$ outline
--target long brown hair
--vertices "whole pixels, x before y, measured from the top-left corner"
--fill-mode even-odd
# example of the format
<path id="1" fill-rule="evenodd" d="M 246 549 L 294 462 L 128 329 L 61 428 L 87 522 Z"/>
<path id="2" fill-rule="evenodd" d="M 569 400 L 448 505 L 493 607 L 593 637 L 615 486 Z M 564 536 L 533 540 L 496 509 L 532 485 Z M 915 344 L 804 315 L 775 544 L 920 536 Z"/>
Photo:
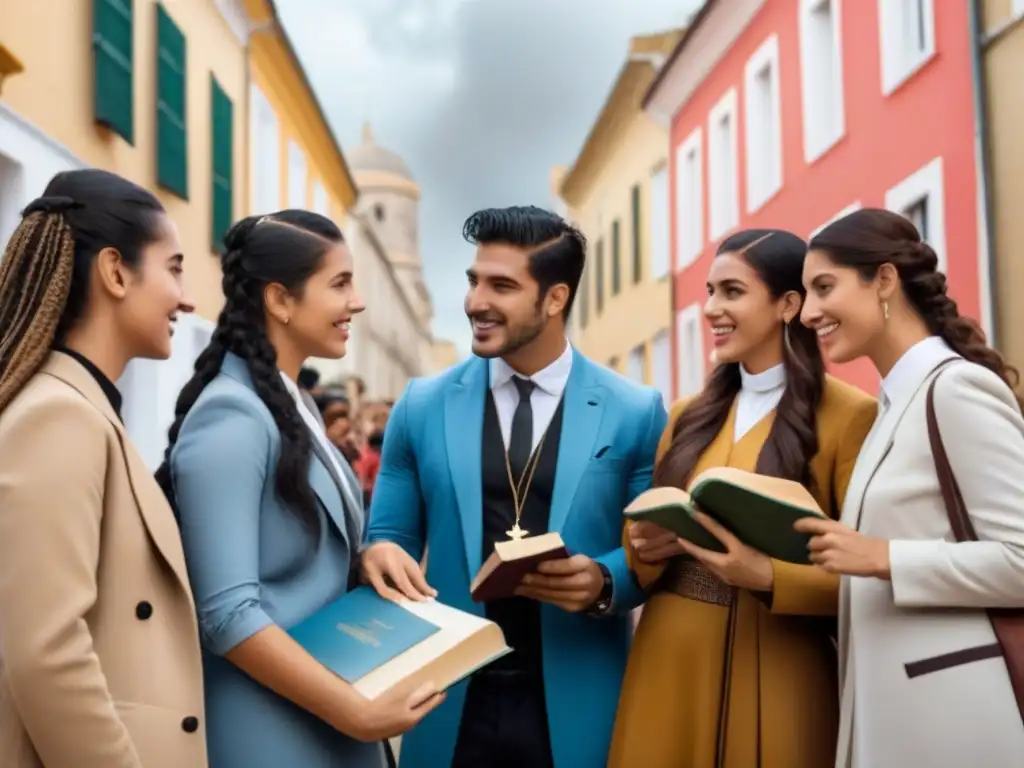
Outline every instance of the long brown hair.
<path id="1" fill-rule="evenodd" d="M 812 239 L 809 248 L 826 252 L 835 264 L 855 269 L 865 281 L 873 279 L 882 265 L 891 263 L 898 273 L 904 295 L 932 334 L 940 337 L 959 355 L 994 372 L 1016 393 L 1019 377 L 1018 371 L 1007 363 L 999 352 L 988 345 L 984 332 L 975 320 L 961 315 L 957 304 L 947 293 L 948 285 L 946 276 L 938 270 L 938 257 L 932 247 L 924 241 L 913 223 L 903 216 L 887 210 L 870 208 L 856 211 L 830 224 Z"/>
<path id="2" fill-rule="evenodd" d="M 817 412 L 824 386 L 825 367 L 815 333 L 801 324 L 798 313 L 784 330 L 788 341 L 783 346 L 783 359 L 787 375 L 787 382 L 768 438 L 761 450 L 756 465 L 757 473 L 793 480 L 813 489 L 810 461 L 818 453 Z M 740 363 L 718 364 L 700 394 L 692 401 L 675 422 L 670 447 L 655 469 L 654 484 L 685 488 L 700 457 L 723 428 L 741 384 Z M 790 292 L 805 296 L 801 275 L 808 245 L 798 236 L 783 230 L 757 229 L 738 232 L 722 242 L 716 255 L 728 253 L 742 255 L 768 289 L 771 296 L 777 299 Z"/>

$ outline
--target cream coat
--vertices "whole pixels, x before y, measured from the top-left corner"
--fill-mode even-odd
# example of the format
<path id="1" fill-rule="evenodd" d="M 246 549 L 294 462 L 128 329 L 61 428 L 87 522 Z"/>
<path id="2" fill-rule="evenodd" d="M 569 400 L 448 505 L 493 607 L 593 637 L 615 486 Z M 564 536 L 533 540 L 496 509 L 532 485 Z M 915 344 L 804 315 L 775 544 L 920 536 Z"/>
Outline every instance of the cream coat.
<path id="1" fill-rule="evenodd" d="M 843 507 L 843 521 L 870 536 L 890 540 L 891 581 L 843 577 L 840 592 L 840 650 L 841 708 L 837 763 L 838 768 L 999 768 L 1024 765 L 1024 730 L 1002 658 L 961 663 L 910 679 L 903 665 L 993 643 L 995 638 L 983 607 L 1024 606 L 1024 421 L 1009 387 L 987 369 L 959 360 L 941 370 L 934 396 L 943 442 L 980 542 L 955 543 L 943 504 L 929 444 L 925 414 L 927 388 L 935 365 L 954 354 L 935 338 L 922 348 L 892 387 L 890 404 L 882 411 L 859 456 Z"/>
<path id="2" fill-rule="evenodd" d="M 206 758 L 201 661 L 196 619 L 177 526 L 165 498 L 127 436 L 98 383 L 82 366 L 66 355 L 55 353 L 0 417 L 0 767 L 13 768 L 205 768 Z"/>

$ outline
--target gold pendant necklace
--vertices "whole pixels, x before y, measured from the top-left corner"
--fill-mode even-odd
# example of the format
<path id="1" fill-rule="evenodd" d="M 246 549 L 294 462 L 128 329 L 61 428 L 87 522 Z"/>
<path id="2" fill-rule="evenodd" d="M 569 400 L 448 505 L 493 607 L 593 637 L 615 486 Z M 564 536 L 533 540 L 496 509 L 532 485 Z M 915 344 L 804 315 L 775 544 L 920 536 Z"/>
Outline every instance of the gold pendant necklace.
<path id="1" fill-rule="evenodd" d="M 526 498 L 532 485 L 532 481 L 547 434 L 547 428 L 537 446 L 530 455 L 524 467 L 518 483 L 514 481 L 507 447 L 504 454 L 508 480 L 513 499 L 515 518 L 513 527 L 506 532 L 510 539 L 518 541 L 529 535 L 529 531 L 521 528 L 520 523 L 522 513 Z"/>

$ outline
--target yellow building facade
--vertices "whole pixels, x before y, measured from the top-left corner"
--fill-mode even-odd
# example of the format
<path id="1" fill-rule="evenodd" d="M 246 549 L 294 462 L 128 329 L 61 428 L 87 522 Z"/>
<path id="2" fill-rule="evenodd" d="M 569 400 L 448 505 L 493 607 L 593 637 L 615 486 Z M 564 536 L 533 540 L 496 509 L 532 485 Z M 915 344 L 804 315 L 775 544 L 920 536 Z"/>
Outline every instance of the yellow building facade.
<path id="1" fill-rule="evenodd" d="M 5 240 L 17 222 L 20 206 L 41 193 L 50 176 L 63 169 L 91 166 L 112 170 L 155 192 L 179 227 L 186 255 L 186 280 L 202 317 L 215 318 L 221 304 L 219 269 L 213 246 L 218 233 L 243 214 L 245 176 L 247 76 L 245 29 L 241 8 L 221 0 L 85 0 L 55 3 L 0 0 L 0 73 L 17 61 L 16 73 L 4 78 L 0 101 L 0 178 L 7 193 L 0 205 L 0 239 Z"/>
<path id="2" fill-rule="evenodd" d="M 590 242 L 587 263 L 573 310 L 570 332 L 574 345 L 586 356 L 616 369 L 634 379 L 660 388 L 668 399 L 671 393 L 671 354 L 670 231 L 667 152 L 669 144 L 667 130 L 642 111 L 642 99 L 657 70 L 682 33 L 678 30 L 661 34 L 636 37 L 630 41 L 629 54 L 606 101 L 574 163 L 566 171 L 556 169 L 551 180 L 568 216 L 580 226 Z"/>
<path id="3" fill-rule="evenodd" d="M 357 188 L 341 149 L 279 17 L 274 3 L 269 0 L 244 0 L 245 13 L 254 22 L 249 47 L 250 81 L 248 208 L 252 213 L 264 213 L 284 208 L 303 208 L 316 211 L 332 218 L 342 227 L 358 196 Z"/>
<path id="4" fill-rule="evenodd" d="M 1018 255 L 1024 241 L 1024 144 L 1020 138 L 1024 123 L 1024 90 L 1019 82 L 1024 67 L 1024 0 L 976 0 L 980 13 L 978 41 L 983 81 L 983 124 L 980 132 L 986 152 L 987 194 L 994 273 L 991 282 L 995 296 L 996 344 L 1017 368 L 1024 366 L 1024 305 L 1018 297 L 1024 282 L 1024 263 Z"/>

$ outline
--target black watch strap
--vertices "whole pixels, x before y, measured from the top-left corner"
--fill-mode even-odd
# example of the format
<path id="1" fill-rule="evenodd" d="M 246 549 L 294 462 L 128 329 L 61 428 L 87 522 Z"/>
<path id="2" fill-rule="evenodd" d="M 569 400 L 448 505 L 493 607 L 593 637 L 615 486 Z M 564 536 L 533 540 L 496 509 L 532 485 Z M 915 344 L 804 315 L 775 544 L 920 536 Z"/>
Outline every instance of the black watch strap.
<path id="1" fill-rule="evenodd" d="M 609 569 L 603 563 L 596 563 L 603 577 L 603 583 L 601 591 L 596 601 L 587 609 L 587 613 L 593 615 L 602 615 L 606 613 L 610 610 L 613 596 L 613 580 Z"/>

